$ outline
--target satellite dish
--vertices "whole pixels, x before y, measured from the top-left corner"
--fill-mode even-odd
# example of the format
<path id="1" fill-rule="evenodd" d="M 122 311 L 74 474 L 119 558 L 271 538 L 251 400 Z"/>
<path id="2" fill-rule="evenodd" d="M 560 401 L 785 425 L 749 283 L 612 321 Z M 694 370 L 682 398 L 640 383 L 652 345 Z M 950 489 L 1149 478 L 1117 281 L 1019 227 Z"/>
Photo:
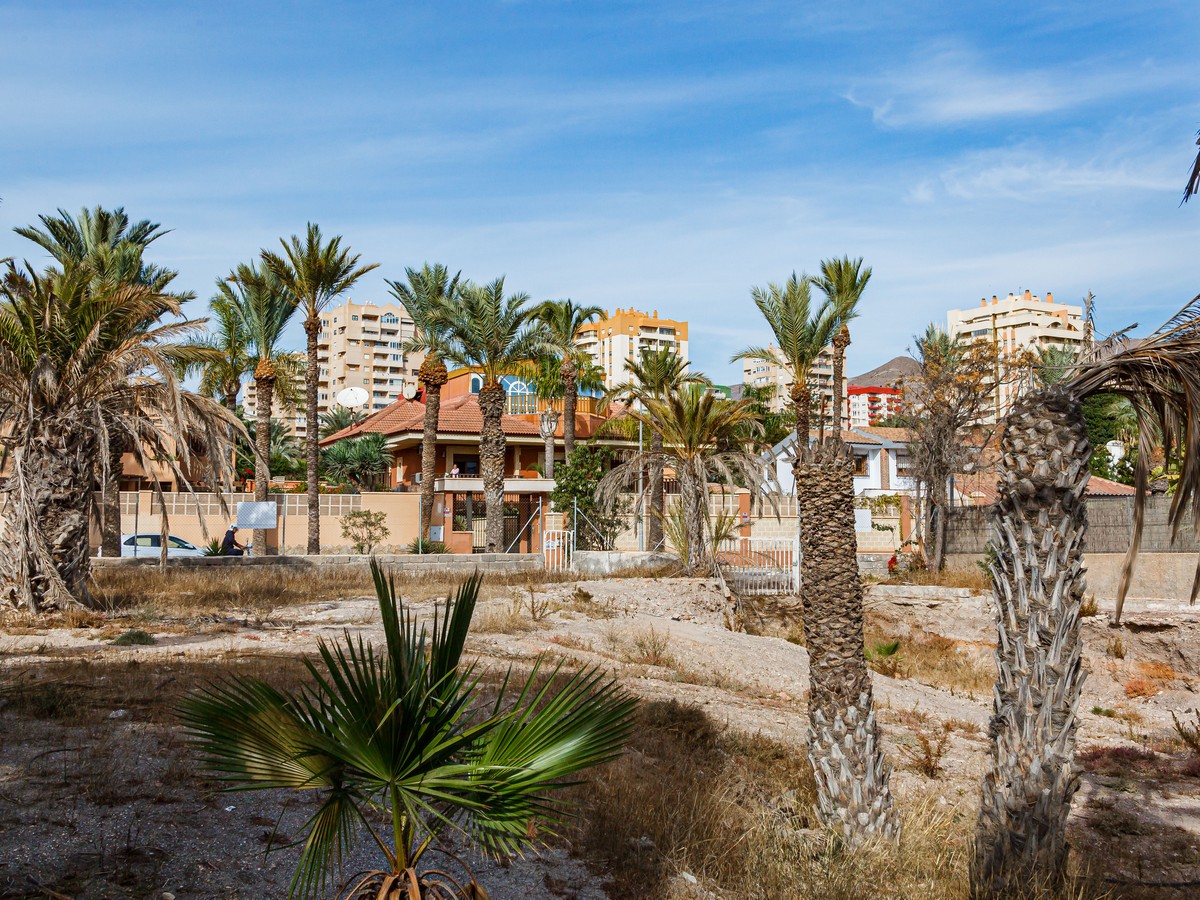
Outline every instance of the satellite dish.
<path id="1" fill-rule="evenodd" d="M 339 405 L 349 408 L 354 409 L 364 406 L 367 402 L 369 398 L 367 391 L 358 387 L 348 387 L 339 392 L 335 398 Z"/>
<path id="2" fill-rule="evenodd" d="M 417 390 L 417 386 L 411 383 L 405 383 L 402 390 L 403 397 L 407 400 L 411 400 L 416 396 Z"/>

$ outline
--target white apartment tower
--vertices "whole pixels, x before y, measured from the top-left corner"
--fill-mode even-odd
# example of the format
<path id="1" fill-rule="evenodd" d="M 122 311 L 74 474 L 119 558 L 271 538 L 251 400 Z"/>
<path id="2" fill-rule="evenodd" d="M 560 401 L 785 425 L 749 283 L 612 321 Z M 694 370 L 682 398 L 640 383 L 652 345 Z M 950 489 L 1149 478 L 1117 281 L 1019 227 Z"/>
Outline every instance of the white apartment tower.
<path id="1" fill-rule="evenodd" d="M 369 398 L 366 408 L 368 413 L 383 409 L 400 397 L 406 384 L 417 386 L 417 374 L 425 354 L 404 354 L 402 343 L 416 334 L 416 325 L 400 303 L 360 304 L 349 301 L 341 306 L 322 312 L 318 337 L 318 412 L 327 412 L 334 403 L 337 393 L 349 387 L 358 387 L 368 391 Z"/>
<path id="2" fill-rule="evenodd" d="M 1009 293 L 1005 298 L 982 298 L 978 307 L 948 311 L 948 329 L 951 336 L 967 341 L 987 341 L 993 344 L 1004 357 L 1027 351 L 1039 351 L 1049 349 L 1082 350 L 1087 340 L 1083 307 L 1057 303 L 1049 291 L 1043 299 L 1026 290 L 1020 294 Z M 997 418 L 1007 413 L 1020 387 L 1006 379 L 1000 386 L 995 398 L 993 415 Z"/>
<path id="3" fill-rule="evenodd" d="M 790 389 L 793 380 L 788 370 L 768 360 L 748 359 L 743 361 L 743 384 L 748 387 L 770 387 L 774 390 L 768 402 L 768 409 L 775 413 L 783 413 L 791 408 Z M 809 384 L 814 396 L 814 410 L 810 420 L 814 426 L 820 425 L 819 410 L 824 410 L 826 425 L 832 425 L 834 416 L 833 387 L 833 347 L 826 347 L 821 353 L 809 373 Z M 843 427 L 847 422 L 846 385 L 843 381 L 843 395 L 841 404 Z M 778 351 L 772 344 L 769 349 Z"/>
<path id="4" fill-rule="evenodd" d="M 632 309 L 618 309 L 598 321 L 583 326 L 576 334 L 576 345 L 590 355 L 594 364 L 603 370 L 605 386 L 610 387 L 628 381 L 630 377 L 628 363 L 640 359 L 644 352 L 668 348 L 685 361 L 689 361 L 688 348 L 688 325 L 686 321 L 660 319 L 656 309 L 652 315 Z"/>

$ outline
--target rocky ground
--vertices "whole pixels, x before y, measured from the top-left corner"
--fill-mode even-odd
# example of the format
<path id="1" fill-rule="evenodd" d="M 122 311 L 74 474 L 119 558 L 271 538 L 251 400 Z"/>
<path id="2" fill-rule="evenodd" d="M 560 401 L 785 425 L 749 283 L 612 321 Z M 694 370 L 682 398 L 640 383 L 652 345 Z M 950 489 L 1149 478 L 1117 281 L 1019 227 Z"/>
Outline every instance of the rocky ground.
<path id="1" fill-rule="evenodd" d="M 0 629 L 0 683 L 11 687 L 0 695 L 0 897 L 264 897 L 284 895 L 294 855 L 262 853 L 275 830 L 281 798 L 262 794 L 220 795 L 198 782 L 161 698 L 236 665 L 276 668 L 342 631 L 378 638 L 377 610 L 371 597 L 345 597 L 250 615 L 233 610 L 200 619 L 150 618 L 141 623 L 91 619 L 73 627 L 44 627 L 28 622 Z M 719 723 L 795 745 L 804 743 L 807 664 L 793 601 L 764 602 L 747 613 L 753 635 L 725 630 L 725 595 L 714 582 L 687 579 L 617 579 L 509 588 L 480 606 L 470 650 L 494 668 L 548 654 L 610 667 L 641 697 L 694 704 Z M 1200 612 L 1184 605 L 1133 603 L 1127 606 L 1124 626 L 1112 629 L 1103 608 L 1085 622 L 1087 679 L 1079 738 L 1084 776 L 1072 820 L 1072 839 L 1095 877 L 1119 896 L 1186 897 L 1200 890 L 1200 758 L 1183 743 L 1171 714 L 1195 725 L 1200 658 Z M 967 833 L 984 760 L 991 677 L 989 597 L 962 589 L 893 585 L 870 588 L 867 648 L 875 648 L 876 696 L 900 803 L 927 801 L 953 809 Z M 540 859 L 502 867 L 470 859 L 494 897 L 602 898 L 611 880 L 602 860 L 582 860 L 561 844 Z M 677 896 L 724 896 L 681 872 L 671 888 Z M 153 645 L 115 646 L 111 640 L 134 624 L 152 634 Z M 294 802 L 277 825 L 284 836 L 301 824 L 306 806 Z M 432 600 L 413 606 L 421 615 L 431 612 Z M 896 653 L 878 650 L 899 639 Z"/>

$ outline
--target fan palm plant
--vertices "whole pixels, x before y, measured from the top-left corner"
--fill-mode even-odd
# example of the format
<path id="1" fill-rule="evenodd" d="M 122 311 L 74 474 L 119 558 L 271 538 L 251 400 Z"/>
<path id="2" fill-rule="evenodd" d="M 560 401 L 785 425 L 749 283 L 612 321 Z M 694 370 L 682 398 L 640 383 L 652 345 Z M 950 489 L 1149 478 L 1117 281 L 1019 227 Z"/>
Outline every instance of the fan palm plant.
<path id="1" fill-rule="evenodd" d="M 323 450 L 323 463 L 328 476 L 341 482 L 352 484 L 360 490 L 373 486 L 388 472 L 391 456 L 386 447 L 386 436 L 380 433 L 370 433 L 357 438 L 340 440 Z"/>
<path id="2" fill-rule="evenodd" d="M 216 302 L 226 304 L 236 312 L 251 352 L 250 362 L 254 368 L 256 426 L 255 501 L 267 501 L 270 481 L 270 427 L 278 385 L 282 392 L 293 391 L 292 398 L 284 392 L 279 399 L 294 399 L 294 389 L 299 362 L 298 357 L 281 349 L 285 329 L 297 309 L 294 299 L 286 285 L 269 268 L 253 264 L 241 264 L 226 278 L 217 282 Z M 255 531 L 255 544 L 265 549 L 265 532 Z"/>
<path id="3" fill-rule="evenodd" d="M 307 553 L 320 554 L 319 455 L 318 389 L 319 371 L 317 342 L 320 329 L 320 315 L 334 299 L 346 292 L 364 275 L 377 268 L 377 264 L 359 265 L 360 256 L 343 247 L 340 235 L 325 241 L 317 224 L 309 223 L 304 241 L 294 235 L 287 241 L 280 239 L 283 254 L 263 250 L 262 255 L 263 266 L 278 279 L 303 314 L 306 340 L 305 394 L 308 503 Z"/>
<path id="4" fill-rule="evenodd" d="M 480 443 L 480 466 L 484 485 L 486 509 L 486 552 L 503 552 L 503 505 L 506 440 L 501 423 L 507 395 L 500 379 L 516 371 L 528 361 L 552 349 L 542 325 L 536 320 L 528 306 L 529 296 L 523 293 L 504 296 L 504 277 L 485 285 L 468 284 L 460 293 L 460 301 L 448 309 L 447 330 L 450 340 L 445 356 L 452 363 L 477 369 L 483 381 L 478 397 L 482 420 Z"/>
<path id="5" fill-rule="evenodd" d="M 76 218 L 60 208 L 57 216 L 43 215 L 39 217 L 43 227 L 19 227 L 13 230 L 47 251 L 60 267 L 87 263 L 92 271 L 92 290 L 106 284 L 133 283 L 164 293 L 177 275 L 175 271 L 147 263 L 144 259 L 144 250 L 153 242 L 167 233 L 159 224 L 144 220 L 132 224 L 123 208 L 108 210 L 98 206 L 93 209 L 84 208 Z M 119 486 L 124 452 L 132 450 L 119 439 L 110 442 L 100 458 L 97 472 L 102 495 L 99 509 L 102 553 L 107 556 L 119 556 L 120 530 Z M 177 301 L 184 302 L 195 297 L 189 292 L 172 294 Z"/>
<path id="6" fill-rule="evenodd" d="M 840 259 L 822 260 L 821 273 L 814 281 L 815 286 L 824 294 L 827 300 L 838 312 L 841 324 L 831 342 L 834 348 L 833 363 L 833 394 L 835 406 L 833 428 L 836 439 L 840 440 L 843 405 L 844 366 L 845 350 L 850 342 L 848 322 L 857 317 L 857 305 L 872 275 L 872 269 L 868 266 L 864 271 L 861 257 L 855 260 L 845 257 Z"/>
<path id="7" fill-rule="evenodd" d="M 367 417 L 362 409 L 354 409 L 339 405 L 320 415 L 320 437 L 323 439 L 360 423 Z"/>
<path id="8" fill-rule="evenodd" d="M 286 789 L 318 793 L 320 806 L 303 828 L 302 849 L 289 896 L 371 896 L 383 900 L 488 897 L 473 878 L 430 868 L 427 857 L 449 831 L 460 833 L 485 852 L 507 855 L 530 847 L 562 821 L 570 806 L 556 793 L 588 769 L 618 756 L 630 733 L 636 701 L 597 669 L 585 668 L 568 676 L 555 667 L 546 679 L 540 660 L 516 690 L 511 689 L 512 671 L 502 679 L 496 701 L 480 704 L 481 673 L 461 660 L 480 585 L 478 575 L 463 583 L 444 609 L 435 609 L 431 626 L 417 624 L 396 592 L 396 583 L 371 561 L 386 643 L 378 650 L 347 634 L 339 644 L 321 643 L 318 659 L 306 662 L 313 684 L 288 694 L 257 681 L 236 678 L 198 692 L 182 704 L 181 716 L 206 770 L 234 790 Z M 380 851 L 380 868 L 335 887 L 340 864 L 363 832 Z M 391 825 L 386 831 L 375 825 L 380 815 Z"/>
<path id="9" fill-rule="evenodd" d="M 795 413 L 798 439 L 801 444 L 805 442 L 809 433 L 813 398 L 808 379 L 810 371 L 825 347 L 829 345 L 845 321 L 843 313 L 829 297 L 814 311 L 811 294 L 812 278 L 794 273 L 783 286 L 771 282 L 766 289 L 752 287 L 752 299 L 771 329 L 776 346 L 747 348 L 731 358 L 733 362 L 741 360 L 764 360 L 780 367 L 789 373 L 792 380 L 788 394 Z"/>
<path id="10" fill-rule="evenodd" d="M 997 501 L 990 513 L 994 560 L 991 567 L 997 611 L 997 680 L 990 733 L 992 748 L 983 784 L 972 879 L 972 893 L 979 898 L 1009 896 L 1021 884 L 1059 881 L 1066 874 L 1066 824 L 1078 779 L 1074 758 L 1078 706 L 1084 674 L 1081 665 L 1080 607 L 1084 592 L 1083 551 L 1087 522 L 1085 490 L 1091 452 L 1081 405 L 1087 397 L 1107 392 L 1126 398 L 1136 413 L 1139 437 L 1133 531 L 1116 602 L 1115 619 L 1119 620 L 1140 544 L 1151 456 L 1156 443 L 1178 454 L 1180 477 L 1168 516 L 1175 535 L 1186 524 L 1200 535 L 1200 508 L 1194 504 L 1200 471 L 1200 301 L 1199 296 L 1164 326 L 1135 344 L 1118 336 L 1078 362 L 1058 383 L 1034 388 L 1018 400 L 1004 421 Z M 1200 578 L 1191 590 L 1194 602 Z"/>
<path id="11" fill-rule="evenodd" d="M 627 415 L 662 436 L 662 450 L 641 450 L 605 475 L 599 486 L 600 493 L 610 500 L 636 482 L 642 467 L 670 465 L 675 471 L 680 484 L 680 498 L 688 536 L 689 552 L 684 562 L 687 575 L 713 563 L 712 529 L 709 516 L 709 485 L 712 480 L 730 488 L 740 485 L 748 486 L 756 495 L 770 476 L 770 470 L 754 443 L 747 443 L 746 434 L 762 428 L 748 402 L 719 399 L 701 384 L 689 384 L 663 398 L 645 397 L 638 409 L 630 409 Z"/>
<path id="12" fill-rule="evenodd" d="M 536 314 L 547 332 L 549 345 L 559 354 L 562 385 L 563 407 L 563 440 L 565 461 L 569 463 L 575 442 L 576 414 L 578 391 L 577 377 L 580 364 L 590 362 L 590 358 L 576 347 L 576 335 L 581 327 L 604 314 L 599 306 L 579 306 L 568 300 L 543 301 L 537 308 Z"/>
<path id="13" fill-rule="evenodd" d="M 180 367 L 201 359 L 206 352 L 177 342 L 198 330 L 203 322 L 183 319 L 178 299 L 141 284 L 98 282 L 95 267 L 89 261 L 40 274 L 9 264 L 0 287 L 0 420 L 6 424 L 0 436 L 0 456 L 8 457 L 11 473 L 2 491 L 8 495 L 0 508 L 0 603 L 20 604 L 32 611 L 90 602 L 85 583 L 89 574 L 88 539 L 94 461 L 117 442 L 129 447 L 146 470 L 153 461 L 168 467 L 180 485 L 189 487 L 185 471 L 198 461 L 192 448 L 201 448 L 213 480 L 229 484 L 230 430 L 241 430 L 240 423 L 217 403 L 183 390 L 176 377 Z M 152 491 L 162 493 L 157 481 L 151 481 Z"/>
<path id="14" fill-rule="evenodd" d="M 668 347 L 642 353 L 639 359 L 627 361 L 626 365 L 632 377 L 626 382 L 614 386 L 605 393 L 604 403 L 621 402 L 631 406 L 649 399 L 666 400 L 688 385 L 710 385 L 709 379 L 701 373 L 687 373 L 688 362 Z M 649 466 L 649 521 L 647 527 L 647 546 L 652 550 L 660 548 L 664 539 L 663 528 L 665 508 L 664 466 L 661 460 Z M 651 427 L 650 434 L 650 454 L 661 454 L 664 446 L 662 433 Z"/>
<path id="15" fill-rule="evenodd" d="M 449 376 L 444 359 L 448 341 L 447 328 L 449 304 L 458 296 L 461 272 L 451 277 L 445 265 L 425 263 L 420 271 L 406 267 L 407 282 L 388 281 L 390 293 L 403 305 L 416 326 L 416 335 L 404 343 L 404 352 L 426 354 L 418 371 L 418 379 L 424 390 L 425 407 L 421 451 L 421 541 L 428 541 L 432 522 L 437 438 L 440 416 L 440 393 Z"/>

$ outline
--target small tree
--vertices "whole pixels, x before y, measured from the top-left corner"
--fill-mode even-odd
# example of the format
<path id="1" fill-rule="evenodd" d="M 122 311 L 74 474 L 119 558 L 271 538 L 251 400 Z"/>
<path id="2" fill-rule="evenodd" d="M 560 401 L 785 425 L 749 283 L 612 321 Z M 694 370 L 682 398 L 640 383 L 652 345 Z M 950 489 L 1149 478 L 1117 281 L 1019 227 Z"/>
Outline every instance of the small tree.
<path id="1" fill-rule="evenodd" d="M 375 546 L 384 540 L 391 534 L 386 524 L 386 514 L 380 511 L 356 510 L 344 515 L 340 521 L 343 534 L 353 545 L 357 554 L 364 555 L 372 553 Z"/>
<path id="2" fill-rule="evenodd" d="M 610 449 L 596 444 L 587 443 L 577 446 L 570 459 L 556 471 L 556 487 L 549 496 L 555 508 L 565 513 L 569 526 L 575 529 L 579 549 L 612 550 L 617 539 L 628 527 L 630 504 L 618 498 L 606 501 L 597 498 L 597 486 L 601 478 L 612 469 L 616 455 Z M 580 521 L 576 522 L 576 512 Z"/>

